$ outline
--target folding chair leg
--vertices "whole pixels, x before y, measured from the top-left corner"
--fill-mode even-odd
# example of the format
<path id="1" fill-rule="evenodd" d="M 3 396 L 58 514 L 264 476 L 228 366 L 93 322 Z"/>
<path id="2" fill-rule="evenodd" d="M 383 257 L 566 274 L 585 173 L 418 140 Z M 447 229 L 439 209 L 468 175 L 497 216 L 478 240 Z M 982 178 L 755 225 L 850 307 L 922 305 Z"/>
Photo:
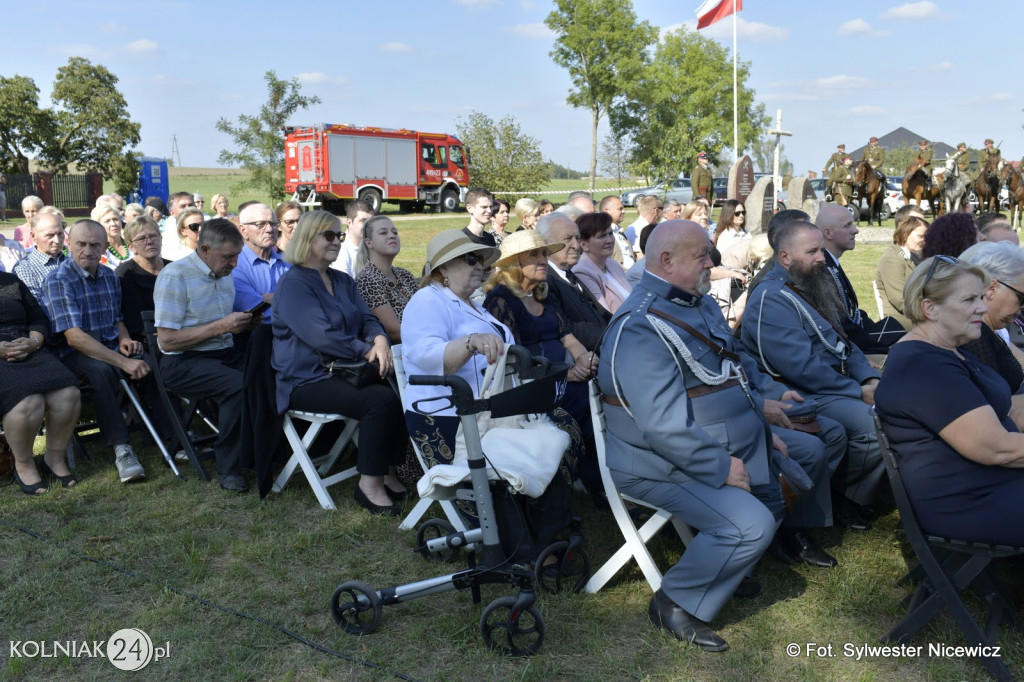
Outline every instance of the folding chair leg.
<path id="1" fill-rule="evenodd" d="M 414 529 L 416 525 L 434 503 L 434 500 L 430 498 L 420 498 L 414 507 L 400 524 L 398 527 L 401 530 L 409 530 Z"/>
<path id="2" fill-rule="evenodd" d="M 122 377 L 120 384 L 125 394 L 134 408 L 137 416 L 141 419 L 164 458 L 174 474 L 178 479 L 184 481 L 184 478 L 175 463 L 174 459 L 168 451 L 159 434 L 146 413 L 136 392 L 126 380 Z"/>

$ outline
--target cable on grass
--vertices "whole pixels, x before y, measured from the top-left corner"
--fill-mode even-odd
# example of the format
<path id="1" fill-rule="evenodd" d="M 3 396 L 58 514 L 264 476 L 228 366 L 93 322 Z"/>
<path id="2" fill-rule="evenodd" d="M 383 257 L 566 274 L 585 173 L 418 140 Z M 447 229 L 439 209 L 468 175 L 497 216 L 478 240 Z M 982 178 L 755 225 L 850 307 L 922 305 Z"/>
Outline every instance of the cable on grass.
<path id="1" fill-rule="evenodd" d="M 72 556 L 98 564 L 152 585 L 156 586 L 201 604 L 235 616 L 257 622 L 272 628 L 319 652 L 389 674 L 399 679 L 411 682 L 417 682 L 416 679 L 396 670 L 376 664 L 371 661 L 335 651 L 312 641 L 282 626 L 273 623 L 261 617 L 238 611 L 207 600 L 198 596 L 149 578 L 134 571 L 104 560 L 88 556 L 62 545 L 25 527 L 0 519 L 0 524 L 11 528 L 37 539 L 57 545 Z"/>

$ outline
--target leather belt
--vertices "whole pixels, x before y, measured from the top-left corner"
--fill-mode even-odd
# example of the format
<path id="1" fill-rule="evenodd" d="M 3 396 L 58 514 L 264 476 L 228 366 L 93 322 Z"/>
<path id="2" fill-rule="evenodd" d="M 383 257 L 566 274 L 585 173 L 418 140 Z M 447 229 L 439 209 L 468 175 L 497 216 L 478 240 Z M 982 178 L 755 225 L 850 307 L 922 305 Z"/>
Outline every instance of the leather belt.
<path id="1" fill-rule="evenodd" d="M 838 366 L 832 366 L 835 371 L 841 375 L 845 376 L 849 376 L 849 369 L 847 361 L 843 360 Z"/>
<path id="2" fill-rule="evenodd" d="M 731 379 L 719 385 L 708 385 L 704 384 L 687 389 L 686 393 L 689 398 L 697 398 L 740 385 L 740 382 L 736 379 Z"/>

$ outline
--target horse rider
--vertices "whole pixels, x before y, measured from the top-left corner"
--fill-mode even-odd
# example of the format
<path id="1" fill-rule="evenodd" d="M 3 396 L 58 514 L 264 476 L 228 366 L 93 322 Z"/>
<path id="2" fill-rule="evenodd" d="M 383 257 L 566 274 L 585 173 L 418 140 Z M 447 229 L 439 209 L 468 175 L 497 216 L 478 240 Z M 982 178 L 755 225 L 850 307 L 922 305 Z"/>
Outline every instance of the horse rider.
<path id="1" fill-rule="evenodd" d="M 886 178 L 882 168 L 885 158 L 885 149 L 879 146 L 877 137 L 870 137 L 869 144 L 865 149 L 862 155 L 861 161 L 867 161 L 869 165 L 879 178 L 885 188 Z"/>
<path id="2" fill-rule="evenodd" d="M 842 167 L 843 159 L 846 155 L 846 148 L 845 144 L 837 144 L 837 151 L 832 154 L 824 166 L 822 172 L 822 177 L 829 177 L 829 171 Z M 827 189 L 827 193 L 834 195 L 834 187 L 831 187 L 831 181 Z"/>
<path id="3" fill-rule="evenodd" d="M 709 166 L 708 154 L 702 150 L 698 155 L 698 163 L 693 169 L 690 176 L 691 180 L 692 196 L 695 198 L 703 195 L 713 206 L 715 198 L 713 188 L 713 176 Z"/>
<path id="4" fill-rule="evenodd" d="M 833 201 L 843 206 L 848 205 L 852 199 L 852 187 L 853 175 L 851 171 L 853 160 L 852 156 L 847 155 L 842 158 L 841 165 L 836 166 L 829 175 L 829 181 L 833 188 Z"/>
<path id="5" fill-rule="evenodd" d="M 986 167 L 986 163 L 989 161 L 990 157 L 995 157 L 999 160 L 1001 160 L 1001 151 L 998 147 L 994 147 L 994 142 L 991 138 L 984 140 L 984 148 L 978 152 L 978 164 L 979 174 Z"/>
<path id="6" fill-rule="evenodd" d="M 920 140 L 916 156 L 921 165 L 920 168 L 925 177 L 924 191 L 929 193 L 932 187 L 932 178 L 931 167 L 933 156 L 933 150 L 929 145 L 928 140 Z"/>
<path id="7" fill-rule="evenodd" d="M 953 157 L 956 161 L 959 170 L 966 178 L 969 174 L 969 170 L 971 162 L 966 142 L 962 142 L 957 145 L 957 150 Z"/>

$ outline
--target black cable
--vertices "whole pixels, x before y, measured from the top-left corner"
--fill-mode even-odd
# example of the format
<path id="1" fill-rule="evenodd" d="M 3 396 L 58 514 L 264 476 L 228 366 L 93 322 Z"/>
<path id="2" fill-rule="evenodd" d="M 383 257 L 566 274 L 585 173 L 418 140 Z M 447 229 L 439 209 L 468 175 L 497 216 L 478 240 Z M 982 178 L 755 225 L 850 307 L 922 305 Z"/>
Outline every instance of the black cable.
<path id="1" fill-rule="evenodd" d="M 88 556 L 60 544 L 62 549 L 73 556 L 101 565 L 204 605 L 238 617 L 248 619 L 268 626 L 320 652 L 390 674 L 396 678 L 410 682 L 417 682 L 417 680 L 401 672 L 377 664 L 370 661 L 331 650 L 289 630 L 284 627 L 270 622 L 260 617 L 238 611 L 209 601 L 200 597 L 152 579 L 107 561 Z M 42 541 L 58 544 L 52 540 L 22 526 L 0 519 L 0 525 L 7 526 Z"/>

